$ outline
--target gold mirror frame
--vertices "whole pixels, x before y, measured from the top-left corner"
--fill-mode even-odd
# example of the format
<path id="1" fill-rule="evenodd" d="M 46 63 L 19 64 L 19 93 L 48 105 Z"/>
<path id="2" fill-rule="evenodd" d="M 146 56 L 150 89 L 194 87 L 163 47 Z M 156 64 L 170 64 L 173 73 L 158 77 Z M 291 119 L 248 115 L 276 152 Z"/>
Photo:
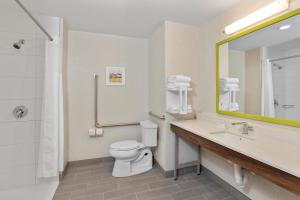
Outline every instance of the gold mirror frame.
<path id="1" fill-rule="evenodd" d="M 289 120 L 285 119 L 274 118 L 257 115 L 242 113 L 237 112 L 223 111 L 219 109 L 219 61 L 219 52 L 220 46 L 224 44 L 249 34 L 270 26 L 279 22 L 295 16 L 300 14 L 300 8 L 297 9 L 292 11 L 284 14 L 280 16 L 253 27 L 250 28 L 245 31 L 243 31 L 217 43 L 216 44 L 216 111 L 218 114 L 249 119 L 266 122 L 278 124 L 291 126 L 296 127 L 300 127 L 300 121 Z"/>

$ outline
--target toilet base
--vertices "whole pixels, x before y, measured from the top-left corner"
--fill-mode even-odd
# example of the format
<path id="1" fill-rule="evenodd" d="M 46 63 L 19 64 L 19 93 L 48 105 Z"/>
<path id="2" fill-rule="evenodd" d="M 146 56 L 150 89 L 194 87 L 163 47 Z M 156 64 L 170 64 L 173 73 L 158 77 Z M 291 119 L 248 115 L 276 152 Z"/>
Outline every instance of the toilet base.
<path id="1" fill-rule="evenodd" d="M 117 177 L 126 177 L 135 175 L 143 173 L 148 171 L 152 169 L 153 165 L 152 157 L 153 157 L 152 153 L 149 147 L 144 149 L 140 150 L 139 155 L 135 158 L 132 160 L 124 160 L 116 159 L 114 165 L 113 169 L 112 176 Z"/>

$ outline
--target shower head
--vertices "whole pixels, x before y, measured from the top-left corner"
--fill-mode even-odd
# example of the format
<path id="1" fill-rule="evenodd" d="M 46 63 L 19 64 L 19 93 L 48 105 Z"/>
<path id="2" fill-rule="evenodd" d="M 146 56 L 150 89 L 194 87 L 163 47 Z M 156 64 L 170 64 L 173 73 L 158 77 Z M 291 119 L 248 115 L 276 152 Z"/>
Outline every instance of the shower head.
<path id="1" fill-rule="evenodd" d="M 14 43 L 13 46 L 15 49 L 20 49 L 22 45 L 26 44 L 25 43 L 25 41 L 26 40 L 23 39 L 19 40 L 19 41 Z"/>
<path id="2" fill-rule="evenodd" d="M 283 67 L 282 66 L 275 63 L 273 63 L 273 66 L 277 68 L 279 70 L 281 70 Z"/>

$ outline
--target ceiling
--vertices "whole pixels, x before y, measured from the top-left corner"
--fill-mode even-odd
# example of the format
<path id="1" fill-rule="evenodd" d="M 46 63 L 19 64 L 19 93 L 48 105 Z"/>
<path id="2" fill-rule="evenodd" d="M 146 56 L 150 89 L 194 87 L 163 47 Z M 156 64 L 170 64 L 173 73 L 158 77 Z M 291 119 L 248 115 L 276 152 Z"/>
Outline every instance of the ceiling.
<path id="1" fill-rule="evenodd" d="M 241 0 L 20 0 L 24 5 L 32 11 L 47 15 L 63 17 L 69 25 L 70 29 L 75 30 L 113 34 L 136 37 L 148 37 L 156 27 L 162 22 L 166 20 L 194 25 L 199 25 L 207 19 L 211 18 L 231 7 Z M 6 2 L 6 6 L 14 8 L 12 4 L 16 3 L 12 0 L 1 0 L 0 6 L 4 8 Z"/>
<path id="2" fill-rule="evenodd" d="M 300 15 L 298 15 L 287 19 L 268 27 L 247 35 L 238 39 L 229 42 L 229 45 L 230 49 L 240 50 L 241 51 L 245 51 L 257 48 L 264 47 L 268 47 L 294 40 L 300 37 Z M 291 24 L 291 28 L 283 31 L 278 30 L 280 26 Z M 292 44 L 289 44 L 289 48 L 290 46 Z M 295 42 L 294 45 L 296 45 Z"/>

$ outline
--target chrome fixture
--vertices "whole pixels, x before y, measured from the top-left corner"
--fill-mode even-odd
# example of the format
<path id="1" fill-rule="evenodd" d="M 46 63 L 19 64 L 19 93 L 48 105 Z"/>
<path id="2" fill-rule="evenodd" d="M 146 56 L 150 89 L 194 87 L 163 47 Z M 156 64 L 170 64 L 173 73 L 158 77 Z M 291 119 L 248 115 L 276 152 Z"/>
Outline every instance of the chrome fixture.
<path id="1" fill-rule="evenodd" d="M 288 104 L 280 106 L 284 109 L 291 109 L 296 108 L 296 105 L 289 105 Z"/>
<path id="2" fill-rule="evenodd" d="M 14 43 L 13 46 L 15 49 L 20 49 L 22 46 L 23 45 L 25 44 L 25 40 L 23 39 L 19 40 L 19 41 Z"/>
<path id="3" fill-rule="evenodd" d="M 13 114 L 15 118 L 20 119 L 21 119 L 27 116 L 28 112 L 28 109 L 24 106 L 18 106 L 13 110 Z"/>
<path id="4" fill-rule="evenodd" d="M 243 134 L 248 134 L 250 130 L 251 131 L 255 130 L 254 129 L 251 125 L 250 127 L 247 122 L 235 122 L 231 124 L 234 125 L 242 125 L 243 126 L 242 133 Z"/>
<path id="5" fill-rule="evenodd" d="M 95 74 L 94 75 L 94 108 L 94 121 L 95 119 L 94 126 L 97 128 L 111 128 L 115 127 L 130 126 L 139 126 L 140 124 L 140 122 L 124 123 L 105 124 L 100 124 L 98 121 L 98 81 L 99 75 Z"/>
<path id="6" fill-rule="evenodd" d="M 280 61 L 290 59 L 299 58 L 300 56 L 300 55 L 292 55 L 294 56 L 289 56 L 275 59 L 268 60 L 271 62 L 273 62 Z"/>
<path id="7" fill-rule="evenodd" d="M 275 63 L 271 64 L 274 66 L 272 67 L 276 67 L 278 70 L 282 70 L 284 68 L 282 66 Z"/>

